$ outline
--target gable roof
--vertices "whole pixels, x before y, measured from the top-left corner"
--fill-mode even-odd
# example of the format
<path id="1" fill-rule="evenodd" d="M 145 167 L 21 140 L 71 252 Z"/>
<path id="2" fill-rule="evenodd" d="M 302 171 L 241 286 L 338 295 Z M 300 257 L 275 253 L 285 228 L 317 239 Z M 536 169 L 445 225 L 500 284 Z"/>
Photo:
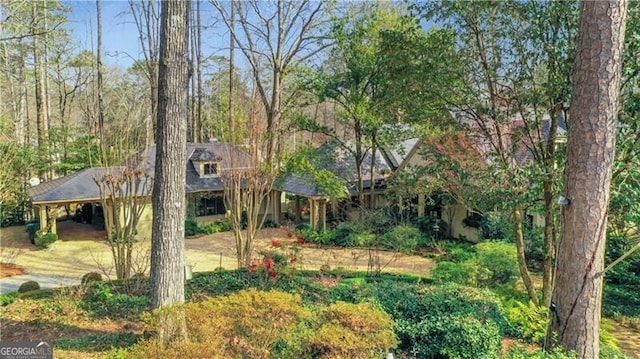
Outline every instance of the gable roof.
<path id="1" fill-rule="evenodd" d="M 105 174 L 120 172 L 125 167 L 117 166 L 111 167 L 95 167 L 82 170 L 73 174 L 42 183 L 27 190 L 33 204 L 56 203 L 91 202 L 100 200 L 100 192 L 94 178 L 102 178 Z M 238 147 L 225 143 L 213 142 L 215 143 L 188 143 L 186 153 L 186 165 L 185 188 L 186 193 L 191 193 L 207 191 L 224 191 L 224 185 L 220 177 L 200 177 L 192 161 L 215 161 L 221 163 L 221 170 L 249 168 L 250 162 L 250 156 Z M 155 169 L 156 146 L 153 144 L 125 162 L 145 171 L 148 175 L 153 176 Z"/>
<path id="2" fill-rule="evenodd" d="M 42 183 L 27 190 L 33 204 L 41 203 L 60 202 L 96 201 L 100 199 L 99 189 L 93 178 L 100 178 L 110 170 L 109 168 L 90 168 L 79 171 L 73 174 Z"/>
<path id="3" fill-rule="evenodd" d="M 393 149 L 385 149 L 377 150 L 374 157 L 371 150 L 366 150 L 363 156 L 362 168 L 363 188 L 368 191 L 372 186 L 378 190 L 384 187 L 394 172 L 406 160 L 413 149 L 419 142 L 418 137 L 402 141 Z M 353 150 L 354 144 L 346 143 L 347 148 L 336 141 L 327 141 L 315 150 L 315 168 L 328 170 L 337 177 L 342 179 L 346 192 L 353 196 L 358 194 L 357 181 L 358 183 L 356 160 Z M 286 173 L 276 181 L 274 188 L 290 193 L 310 197 L 325 197 L 321 185 L 311 174 L 295 173 Z M 373 185 L 371 181 L 372 169 L 371 163 L 374 159 Z"/>

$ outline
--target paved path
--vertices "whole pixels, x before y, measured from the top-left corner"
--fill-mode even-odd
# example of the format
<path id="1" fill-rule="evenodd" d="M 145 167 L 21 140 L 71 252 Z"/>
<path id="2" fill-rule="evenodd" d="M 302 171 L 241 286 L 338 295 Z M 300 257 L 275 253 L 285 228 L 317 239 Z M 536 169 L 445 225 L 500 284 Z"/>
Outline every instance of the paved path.
<path id="1" fill-rule="evenodd" d="M 0 279 L 0 294 L 2 294 L 17 291 L 21 284 L 28 281 L 37 281 L 40 285 L 41 289 L 50 288 L 57 288 L 59 287 L 76 285 L 81 283 L 81 279 L 77 278 L 33 273 L 35 274 L 26 274 L 3 278 Z"/>

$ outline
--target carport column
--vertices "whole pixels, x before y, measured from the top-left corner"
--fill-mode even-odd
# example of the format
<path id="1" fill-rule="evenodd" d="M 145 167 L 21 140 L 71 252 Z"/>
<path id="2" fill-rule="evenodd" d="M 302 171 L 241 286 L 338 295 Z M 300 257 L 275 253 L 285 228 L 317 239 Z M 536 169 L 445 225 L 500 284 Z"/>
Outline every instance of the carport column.
<path id="1" fill-rule="evenodd" d="M 272 205 L 272 220 L 277 223 L 279 224 L 281 220 L 281 194 L 282 192 L 274 190 L 273 190 L 271 194 L 272 198 L 271 197 Z"/>
<path id="2" fill-rule="evenodd" d="M 309 199 L 310 203 L 310 224 L 311 226 L 315 231 L 318 227 L 318 201 L 315 199 L 310 199 L 312 198 Z"/>
<path id="3" fill-rule="evenodd" d="M 319 225 L 319 230 L 324 231 L 326 231 L 326 221 L 327 215 L 326 217 L 327 211 L 327 201 L 326 199 L 322 199 L 320 200 L 319 213 L 320 221 Z"/>
<path id="4" fill-rule="evenodd" d="M 51 216 L 52 208 L 47 208 L 49 209 L 47 212 L 48 216 L 47 218 L 49 222 L 50 228 L 50 232 L 52 233 L 56 233 L 57 235 L 57 216 L 54 216 L 52 219 Z M 58 207 L 56 206 L 54 211 L 53 209 L 54 214 L 57 213 L 57 209 Z"/>
<path id="5" fill-rule="evenodd" d="M 295 219 L 298 223 L 301 219 L 301 205 L 300 196 L 296 195 L 295 200 Z"/>
<path id="6" fill-rule="evenodd" d="M 39 207 L 39 214 L 40 226 L 40 230 L 45 231 L 47 228 L 47 207 L 46 205 L 42 205 L 40 206 Z"/>

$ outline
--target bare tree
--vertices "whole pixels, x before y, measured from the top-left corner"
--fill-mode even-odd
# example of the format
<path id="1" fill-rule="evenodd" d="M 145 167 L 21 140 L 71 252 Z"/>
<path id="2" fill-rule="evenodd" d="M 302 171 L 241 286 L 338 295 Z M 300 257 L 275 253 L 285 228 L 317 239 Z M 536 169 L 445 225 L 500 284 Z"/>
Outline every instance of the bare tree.
<path id="1" fill-rule="evenodd" d="M 184 224 L 186 205 L 185 189 L 186 163 L 186 124 L 188 113 L 189 62 L 188 57 L 188 21 L 189 15 L 187 2 L 177 0 L 163 2 L 161 12 L 160 48 L 157 125 L 158 125 L 155 164 L 155 179 L 152 198 L 153 212 L 151 267 L 151 302 L 153 307 L 157 308 L 184 301 Z M 175 337 L 182 338 L 186 335 L 185 321 L 166 318 L 164 329 L 159 333 L 161 341 L 166 343 Z"/>
<path id="2" fill-rule="evenodd" d="M 552 321 L 548 338 L 569 350 L 575 350 L 580 358 L 599 358 L 599 335 L 602 298 L 604 251 L 606 239 L 607 218 L 610 187 L 615 149 L 616 127 L 619 105 L 623 45 L 625 28 L 627 0 L 606 2 L 582 2 L 580 12 L 580 27 L 572 90 L 572 98 L 570 110 L 570 135 L 568 145 L 568 160 L 566 168 L 566 196 L 570 203 L 565 206 L 563 216 L 564 226 L 557 253 L 557 266 L 552 306 Z"/>
<path id="3" fill-rule="evenodd" d="M 158 100 L 157 98 L 158 90 L 158 60 L 159 38 L 158 30 L 159 28 L 160 14 L 159 3 L 154 0 L 141 0 L 139 1 L 129 0 L 129 4 L 136 26 L 138 30 L 139 40 L 144 58 L 144 66 L 149 86 L 149 95 L 151 111 L 149 115 L 147 131 L 147 142 L 150 143 L 155 138 L 156 126 L 155 120 L 156 120 Z"/>
<path id="4" fill-rule="evenodd" d="M 270 196 L 276 172 L 273 167 L 262 163 L 259 156 L 259 149 L 266 140 L 264 126 L 260 126 L 256 109 L 258 106 L 254 90 L 254 102 L 252 106 L 252 110 L 248 124 L 250 129 L 248 133 L 250 152 L 248 156 L 242 156 L 236 152 L 230 153 L 231 168 L 221 176 L 224 184 L 224 200 L 233 229 L 236 245 L 236 253 L 239 269 L 250 265 L 253 253 L 253 243 L 257 233 L 265 221 L 270 202 Z M 232 133 L 236 130 L 232 126 L 230 129 Z"/>
<path id="5" fill-rule="evenodd" d="M 278 135 L 281 125 L 283 111 L 289 101 L 291 94 L 285 95 L 285 80 L 297 66 L 316 54 L 324 48 L 322 41 L 324 39 L 322 26 L 328 2 L 307 0 L 266 2 L 257 0 L 224 2 L 216 0 L 211 1 L 220 14 L 238 48 L 248 62 L 266 118 L 266 149 L 263 157 L 266 164 L 276 165 L 279 140 Z M 233 7 L 234 11 L 232 16 L 229 5 Z"/>
<path id="6" fill-rule="evenodd" d="M 151 192 L 152 180 L 144 168 L 136 168 L 134 165 L 114 168 L 107 168 L 105 173 L 98 177 L 93 178 L 98 186 L 105 219 L 105 225 L 107 232 L 107 241 L 111 248 L 117 279 L 126 279 L 132 277 L 138 254 L 136 245 L 138 241 L 136 237 L 138 223 L 148 202 L 148 196 Z M 142 160 L 146 161 L 146 155 Z"/>

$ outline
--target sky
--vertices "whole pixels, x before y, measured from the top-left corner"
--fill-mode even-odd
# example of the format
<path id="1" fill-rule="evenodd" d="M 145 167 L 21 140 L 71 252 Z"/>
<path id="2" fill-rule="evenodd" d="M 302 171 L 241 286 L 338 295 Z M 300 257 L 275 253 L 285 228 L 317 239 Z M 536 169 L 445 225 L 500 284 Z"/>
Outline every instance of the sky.
<path id="1" fill-rule="evenodd" d="M 101 0 L 102 15 L 104 62 L 107 66 L 130 67 L 134 61 L 143 57 L 139 43 L 138 32 L 130 12 L 128 0 Z M 82 49 L 95 51 L 96 43 L 96 4 L 95 0 L 60 1 L 65 5 L 72 8 L 69 18 L 68 26 L 72 32 L 72 36 L 77 40 Z M 205 56 L 218 53 L 221 48 L 227 46 L 228 37 L 215 33 L 209 32 L 203 36 L 203 52 Z M 205 0 L 202 12 L 202 20 L 205 27 L 211 20 L 213 10 Z"/>
<path id="2" fill-rule="evenodd" d="M 141 57 L 137 28 L 129 15 L 125 13 L 129 11 L 129 3 L 125 0 L 105 0 L 101 2 L 102 12 L 103 44 L 104 56 L 103 61 L 109 66 L 129 67 L 137 59 Z M 72 35 L 78 42 L 80 47 L 87 50 L 96 49 L 96 2 L 92 0 L 76 0 L 74 1 L 62 1 L 63 4 L 72 8 L 72 12 L 69 16 L 69 27 L 72 31 Z"/>

